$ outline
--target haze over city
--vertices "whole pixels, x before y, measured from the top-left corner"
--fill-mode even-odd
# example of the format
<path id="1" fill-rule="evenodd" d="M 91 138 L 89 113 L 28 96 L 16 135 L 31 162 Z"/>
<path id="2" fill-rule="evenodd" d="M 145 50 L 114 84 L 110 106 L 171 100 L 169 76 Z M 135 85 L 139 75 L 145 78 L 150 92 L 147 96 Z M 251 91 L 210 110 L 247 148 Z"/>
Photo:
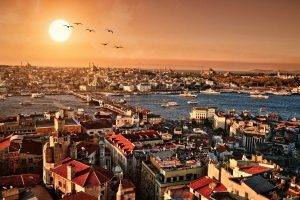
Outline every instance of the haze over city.
<path id="1" fill-rule="evenodd" d="M 0 41 L 1 45 L 0 56 L 0 64 L 18 65 L 22 62 L 40 66 L 88 66 L 88 63 L 94 63 L 101 66 L 124 67 L 145 67 L 156 68 L 167 67 L 171 69 L 201 69 L 201 67 L 213 67 L 218 70 L 242 70 L 263 69 L 300 70 L 300 1 L 294 0 L 256 0 L 240 1 L 236 0 L 224 1 L 210 1 L 198 0 L 182 1 L 178 0 L 150 1 L 133 0 L 129 1 L 114 0 L 92 1 L 70 1 L 30 0 L 26 1 L 18 0 L 1 0 L 0 5 L 1 9 L 0 18 Z M 70 24 L 77 22 L 83 23 L 70 29 L 70 34 L 64 42 L 57 42 L 50 37 L 49 30 L 51 23 L 61 19 Z M 87 32 L 85 28 L 92 28 L 96 32 Z M 122 49 L 107 47 L 110 45 L 123 47 Z M 114 33 L 107 32 L 106 29 L 112 29 Z M 108 46 L 100 45 L 107 42 Z"/>

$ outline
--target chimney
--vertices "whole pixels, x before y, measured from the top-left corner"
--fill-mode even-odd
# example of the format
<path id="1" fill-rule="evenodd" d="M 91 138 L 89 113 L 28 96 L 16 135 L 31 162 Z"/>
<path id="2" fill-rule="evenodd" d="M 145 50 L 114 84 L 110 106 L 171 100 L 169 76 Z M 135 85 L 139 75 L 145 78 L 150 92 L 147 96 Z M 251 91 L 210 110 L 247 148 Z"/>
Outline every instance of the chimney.
<path id="1" fill-rule="evenodd" d="M 212 182 L 209 184 L 209 188 L 212 190 L 214 190 L 216 188 L 217 184 L 216 182 Z"/>
<path id="2" fill-rule="evenodd" d="M 70 164 L 70 165 L 67 166 L 67 178 L 68 180 L 72 180 L 72 178 L 74 178 L 75 173 L 74 166 Z"/>

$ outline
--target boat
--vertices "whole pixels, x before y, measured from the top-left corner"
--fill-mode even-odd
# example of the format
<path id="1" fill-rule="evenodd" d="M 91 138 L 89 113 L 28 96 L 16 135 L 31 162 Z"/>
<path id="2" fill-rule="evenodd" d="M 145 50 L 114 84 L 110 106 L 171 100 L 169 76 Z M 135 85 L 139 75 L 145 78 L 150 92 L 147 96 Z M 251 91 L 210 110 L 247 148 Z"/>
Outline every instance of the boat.
<path id="1" fill-rule="evenodd" d="M 180 94 L 179 95 L 179 96 L 184 97 L 197 97 L 197 94 L 193 94 L 188 91 L 184 91 L 184 93 Z"/>
<path id="2" fill-rule="evenodd" d="M 165 107 L 178 106 L 178 103 L 176 102 L 172 102 L 174 101 L 170 102 L 164 103 L 160 106 Z"/>
<path id="3" fill-rule="evenodd" d="M 44 94 L 42 93 L 32 93 L 31 96 L 31 98 L 40 98 L 44 97 Z"/>
<path id="4" fill-rule="evenodd" d="M 121 99 L 117 102 L 119 103 L 123 103 L 122 104 L 126 103 L 126 99 Z"/>
<path id="5" fill-rule="evenodd" d="M 214 90 L 210 88 L 210 89 L 205 90 L 200 92 L 201 94 L 214 95 L 218 95 L 221 93 L 219 92 Z"/>
<path id="6" fill-rule="evenodd" d="M 198 102 L 194 100 L 191 100 L 186 102 L 189 104 L 197 104 Z"/>
<path id="7" fill-rule="evenodd" d="M 32 102 L 28 101 L 24 101 L 19 103 L 21 104 L 19 105 L 25 106 L 32 105 Z"/>
<path id="8" fill-rule="evenodd" d="M 268 99 L 269 97 L 270 96 L 259 94 L 251 94 L 250 96 L 251 98 L 260 99 Z"/>
<path id="9" fill-rule="evenodd" d="M 283 96 L 288 96 L 292 94 L 293 93 L 283 90 L 281 91 L 273 92 L 274 95 Z"/>

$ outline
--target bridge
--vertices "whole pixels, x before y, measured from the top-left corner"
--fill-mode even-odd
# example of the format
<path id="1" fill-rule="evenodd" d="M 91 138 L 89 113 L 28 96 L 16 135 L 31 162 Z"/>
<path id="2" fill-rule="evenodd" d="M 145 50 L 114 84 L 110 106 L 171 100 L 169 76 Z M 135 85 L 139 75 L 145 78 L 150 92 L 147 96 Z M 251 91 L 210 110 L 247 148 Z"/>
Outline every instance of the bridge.
<path id="1" fill-rule="evenodd" d="M 134 112 L 135 108 L 133 107 L 121 104 L 118 103 L 108 98 L 103 95 L 98 94 L 84 93 L 69 91 L 69 93 L 75 96 L 84 100 L 89 103 L 94 103 L 100 106 L 101 107 L 111 111 L 117 113 L 121 115 L 130 115 Z"/>

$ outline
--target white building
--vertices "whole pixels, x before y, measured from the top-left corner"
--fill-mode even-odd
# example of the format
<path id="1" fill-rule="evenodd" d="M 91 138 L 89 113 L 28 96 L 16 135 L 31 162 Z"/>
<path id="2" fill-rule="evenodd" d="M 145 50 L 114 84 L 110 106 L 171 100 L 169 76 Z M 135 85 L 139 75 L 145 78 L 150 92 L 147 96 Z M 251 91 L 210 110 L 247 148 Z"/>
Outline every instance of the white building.
<path id="1" fill-rule="evenodd" d="M 225 130 L 226 126 L 226 117 L 217 113 L 214 114 L 213 123 L 213 128 L 216 129 L 221 128 Z"/>
<path id="2" fill-rule="evenodd" d="M 151 85 L 143 83 L 137 85 L 137 90 L 140 92 L 147 92 L 151 90 Z"/>
<path id="3" fill-rule="evenodd" d="M 215 112 L 216 109 L 213 107 L 206 108 L 198 107 L 194 107 L 190 113 L 190 119 L 193 120 L 194 120 L 199 123 L 203 122 L 205 119 L 212 120 L 213 120 Z"/>
<path id="4" fill-rule="evenodd" d="M 131 92 L 134 91 L 134 86 L 132 85 L 124 85 L 123 87 L 123 91 L 127 92 Z"/>

